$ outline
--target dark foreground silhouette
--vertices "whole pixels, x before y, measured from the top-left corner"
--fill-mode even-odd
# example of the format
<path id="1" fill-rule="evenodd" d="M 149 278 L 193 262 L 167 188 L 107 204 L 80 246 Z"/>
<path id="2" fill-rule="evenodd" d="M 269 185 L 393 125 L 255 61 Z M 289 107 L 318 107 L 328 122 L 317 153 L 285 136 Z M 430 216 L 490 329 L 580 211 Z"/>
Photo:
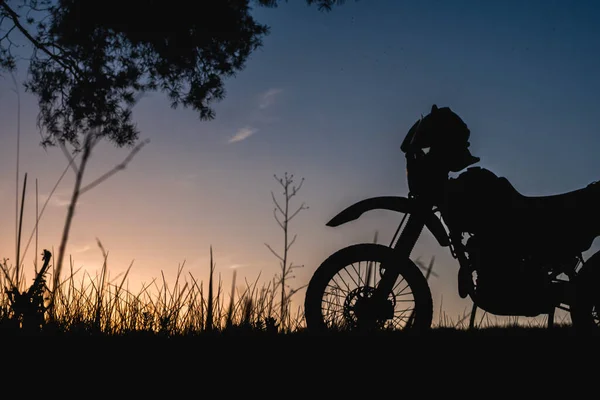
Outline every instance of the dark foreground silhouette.
<path id="1" fill-rule="evenodd" d="M 306 329 L 300 329 L 296 331 L 284 333 L 275 331 L 251 329 L 247 329 L 243 327 L 233 327 L 218 331 L 181 332 L 168 334 L 163 332 L 155 332 L 140 330 L 117 333 L 111 333 L 104 331 L 99 331 L 80 326 L 55 326 L 48 324 L 41 330 L 29 330 L 15 327 L 13 323 L 0 323 L 0 337 L 49 337 L 82 338 L 124 338 L 146 340 L 177 339 L 184 339 L 188 340 L 214 337 L 299 338 L 315 336 Z M 435 327 L 423 332 L 419 332 L 418 335 L 425 335 L 439 338 L 452 337 L 509 336 L 574 336 L 580 333 L 571 326 L 556 326 L 551 329 L 539 327 L 518 326 L 492 326 L 483 328 L 467 329 L 461 329 L 449 327 Z M 321 336 L 339 337 L 356 336 L 406 337 L 415 336 L 416 332 L 411 330 L 391 330 L 366 332 L 356 331 L 324 332 Z"/>
<path id="2" fill-rule="evenodd" d="M 569 311 L 575 333 L 591 333 L 598 329 L 600 254 L 596 253 L 585 261 L 582 255 L 600 233 L 600 184 L 595 182 L 580 190 L 551 196 L 531 197 L 518 192 L 507 179 L 475 164 L 481 160 L 469 152 L 470 130 L 461 118 L 449 108 L 433 106 L 430 113 L 413 123 L 400 148 L 405 155 L 409 190 L 408 197 L 387 196 L 365 199 L 345 209 L 326 224 L 333 227 L 355 220 L 368 210 L 381 209 L 402 212 L 404 216 L 389 246 L 369 243 L 352 245 L 336 252 L 326 259 L 315 272 L 308 286 L 305 301 L 306 322 L 311 332 L 322 333 L 334 330 L 367 331 L 394 329 L 422 332 L 430 330 L 433 313 L 432 297 L 426 277 L 410 258 L 413 248 L 425 227 L 435 236 L 439 245 L 447 248 L 458 262 L 458 292 L 462 298 L 470 297 L 474 303 L 471 323 L 477 307 L 493 315 L 532 317 L 547 314 L 549 328 L 553 325 L 555 309 Z M 464 171 L 455 178 L 450 177 L 450 172 Z"/>

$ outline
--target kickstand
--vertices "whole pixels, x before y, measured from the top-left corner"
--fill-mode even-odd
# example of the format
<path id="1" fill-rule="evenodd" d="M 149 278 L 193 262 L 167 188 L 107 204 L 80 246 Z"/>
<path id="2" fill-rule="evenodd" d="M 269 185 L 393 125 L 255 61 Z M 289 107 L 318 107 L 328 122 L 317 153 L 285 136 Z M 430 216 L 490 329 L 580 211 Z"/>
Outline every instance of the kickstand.
<path id="1" fill-rule="evenodd" d="M 548 329 L 552 329 L 554 326 L 554 321 L 555 309 L 554 309 L 548 313 L 548 322 L 547 327 Z"/>

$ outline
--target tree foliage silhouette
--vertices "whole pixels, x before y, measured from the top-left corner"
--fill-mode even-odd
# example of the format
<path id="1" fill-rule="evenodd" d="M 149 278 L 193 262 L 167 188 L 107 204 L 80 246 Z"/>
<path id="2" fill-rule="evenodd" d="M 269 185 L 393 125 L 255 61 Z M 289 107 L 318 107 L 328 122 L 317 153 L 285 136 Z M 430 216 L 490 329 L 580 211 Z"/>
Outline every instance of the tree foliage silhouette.
<path id="1" fill-rule="evenodd" d="M 251 14 L 251 0 L 205 0 L 201 6 L 193 2 L 173 0 L 167 4 L 153 0 L 129 0 L 125 3 L 114 0 L 0 0 L 0 72 L 13 70 L 16 65 L 14 34 L 20 32 L 33 47 L 25 89 L 37 96 L 39 108 L 38 125 L 44 129 L 42 145 L 49 145 L 67 142 L 79 148 L 82 134 L 96 128 L 101 136 L 120 146 L 133 144 L 139 135 L 132 117 L 132 107 L 144 92 L 161 90 L 169 96 L 172 107 L 190 107 L 198 112 L 201 121 L 215 118 L 212 103 L 225 97 L 224 80 L 243 69 L 250 54 L 262 44 L 262 40 L 269 32 L 269 27 L 256 21 Z M 322 10 L 328 10 L 340 0 L 306 0 L 307 4 L 317 6 Z M 277 7 L 277 0 L 255 0 L 258 6 Z"/>
<path id="2" fill-rule="evenodd" d="M 307 4 L 311 5 L 315 5 L 322 11 L 330 11 L 335 5 L 339 5 L 343 4 L 346 0 L 306 0 Z M 278 0 L 258 0 L 258 3 L 263 6 L 272 7 L 276 7 L 282 1 Z M 287 2 L 289 0 L 284 0 Z"/>

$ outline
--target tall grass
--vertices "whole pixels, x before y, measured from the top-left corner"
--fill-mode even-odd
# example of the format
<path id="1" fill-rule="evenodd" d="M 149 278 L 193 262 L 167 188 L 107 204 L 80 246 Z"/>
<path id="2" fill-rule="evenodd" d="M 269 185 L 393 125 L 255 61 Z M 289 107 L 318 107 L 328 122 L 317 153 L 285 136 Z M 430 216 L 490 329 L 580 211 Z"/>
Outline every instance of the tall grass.
<path id="1" fill-rule="evenodd" d="M 220 274 L 215 281 L 213 290 L 204 288 L 203 283 L 194 277 L 190 272 L 184 273 L 184 265 L 179 266 L 175 281 L 171 286 L 163 275 L 135 292 L 129 291 L 127 278 L 132 265 L 122 277 L 110 279 L 107 253 L 99 242 L 104 258 L 102 268 L 94 276 L 87 272 L 74 271 L 72 259 L 68 276 L 62 281 L 52 295 L 46 284 L 46 275 L 53 272 L 52 267 L 40 270 L 31 286 L 26 289 L 22 283 L 18 288 L 13 278 L 15 266 L 7 265 L 6 259 L 1 264 L 3 273 L 0 277 L 0 286 L 7 289 L 0 298 L 0 330 L 24 330 L 29 333 L 46 331 L 91 334 L 125 335 L 135 333 L 159 334 L 168 336 L 191 335 L 212 332 L 272 332 L 280 332 L 278 325 L 280 318 L 277 291 L 271 282 L 258 286 L 258 278 L 252 282 L 245 281 L 243 285 L 236 285 L 234 272 L 232 291 L 226 294 Z M 293 315 L 291 331 L 299 331 L 303 325 L 303 317 L 300 308 L 295 314 L 285 309 L 286 315 Z M 211 258 L 210 273 L 212 284 L 215 271 L 214 262 Z M 33 312 L 20 313 L 24 304 L 28 304 Z M 47 307 L 51 294 L 54 298 L 53 308 Z"/>

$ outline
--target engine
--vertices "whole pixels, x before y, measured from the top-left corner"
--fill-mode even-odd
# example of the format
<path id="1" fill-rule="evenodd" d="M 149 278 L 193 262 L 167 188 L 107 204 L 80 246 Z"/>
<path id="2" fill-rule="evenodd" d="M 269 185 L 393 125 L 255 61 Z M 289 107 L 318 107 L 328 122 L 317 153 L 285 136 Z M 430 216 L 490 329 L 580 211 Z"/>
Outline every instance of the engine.
<path id="1" fill-rule="evenodd" d="M 507 240 L 502 241 L 497 237 L 486 237 L 482 235 L 472 235 L 465 245 L 468 258 L 475 275 L 475 285 L 478 304 L 483 308 L 498 314 L 504 314 L 509 315 L 521 313 L 524 307 L 531 306 L 531 316 L 539 314 L 539 305 L 549 290 L 550 284 L 549 272 L 544 262 L 511 245 Z"/>
<path id="2" fill-rule="evenodd" d="M 486 236 L 482 234 L 478 234 L 468 237 L 465 247 L 472 269 L 482 276 L 496 276 L 498 278 L 515 274 L 521 274 L 530 270 L 532 260 L 527 257 L 524 253 L 513 247 L 507 242 L 496 236 Z"/>

